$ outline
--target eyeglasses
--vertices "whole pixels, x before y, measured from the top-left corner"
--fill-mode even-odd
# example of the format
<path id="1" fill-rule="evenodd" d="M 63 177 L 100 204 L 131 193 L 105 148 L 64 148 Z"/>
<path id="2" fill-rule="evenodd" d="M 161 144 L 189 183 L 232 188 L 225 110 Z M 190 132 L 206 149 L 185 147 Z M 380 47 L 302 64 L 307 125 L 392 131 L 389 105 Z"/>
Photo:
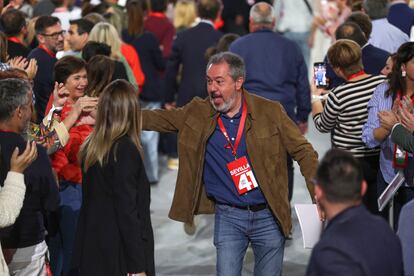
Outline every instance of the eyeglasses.
<path id="1" fill-rule="evenodd" d="M 42 33 L 41 35 L 45 36 L 46 37 L 51 37 L 53 39 L 58 39 L 60 35 L 61 36 L 64 36 L 66 32 L 65 30 L 61 30 L 63 31 L 52 33 L 53 34 L 48 34 Z"/>

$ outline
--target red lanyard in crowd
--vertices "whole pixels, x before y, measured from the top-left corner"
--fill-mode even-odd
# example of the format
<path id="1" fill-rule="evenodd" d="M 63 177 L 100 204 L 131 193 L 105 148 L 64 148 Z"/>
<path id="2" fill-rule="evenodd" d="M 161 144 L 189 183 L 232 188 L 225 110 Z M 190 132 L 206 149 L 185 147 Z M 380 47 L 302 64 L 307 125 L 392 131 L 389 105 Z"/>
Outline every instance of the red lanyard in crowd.
<path id="1" fill-rule="evenodd" d="M 21 40 L 16 37 L 9 37 L 8 40 L 9 41 L 20 44 L 24 44 L 21 42 Z"/>
<path id="2" fill-rule="evenodd" d="M 38 47 L 42 49 L 50 56 L 55 58 L 56 56 L 56 54 L 43 45 L 42 44 L 38 46 Z"/>
<path id="3" fill-rule="evenodd" d="M 226 130 L 220 115 L 217 119 L 218 124 L 220 129 L 227 141 L 229 146 L 232 150 L 232 154 L 234 155 L 235 159 L 237 159 L 237 148 L 240 142 L 241 138 L 242 137 L 246 119 L 247 115 L 247 106 L 244 100 L 243 102 L 242 113 L 240 122 L 237 133 L 236 141 L 235 141 L 234 145 L 231 143 L 230 138 Z"/>
<path id="4" fill-rule="evenodd" d="M 362 70 L 358 72 L 347 77 L 347 79 L 348 81 L 359 76 L 366 74 L 364 70 Z"/>
<path id="5" fill-rule="evenodd" d="M 401 91 L 397 91 L 397 96 L 396 97 L 400 100 L 402 100 L 402 95 Z M 412 103 L 414 104 L 414 95 L 412 95 L 411 98 Z"/>
<path id="6" fill-rule="evenodd" d="M 167 16 L 163 13 L 159 12 L 150 12 L 148 15 L 148 17 L 152 16 L 155 17 L 164 18 Z"/>

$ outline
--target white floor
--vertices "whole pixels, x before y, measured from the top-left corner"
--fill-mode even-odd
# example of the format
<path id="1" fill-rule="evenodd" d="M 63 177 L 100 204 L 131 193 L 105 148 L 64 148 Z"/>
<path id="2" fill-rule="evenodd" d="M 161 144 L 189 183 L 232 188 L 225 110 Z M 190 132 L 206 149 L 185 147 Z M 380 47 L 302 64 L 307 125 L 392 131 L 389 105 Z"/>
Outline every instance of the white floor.
<path id="1" fill-rule="evenodd" d="M 171 220 L 167 217 L 175 187 L 176 171 L 165 170 L 162 171 L 160 183 L 152 187 L 152 199 L 151 203 L 152 221 L 155 238 L 155 262 L 157 275 L 215 275 L 215 265 L 216 261 L 215 250 L 213 243 L 213 215 L 208 215 L 198 216 L 198 225 L 196 233 L 192 236 L 189 236 L 184 232 L 182 223 Z M 310 250 L 303 248 L 300 229 L 298 222 L 293 212 L 293 239 L 286 242 L 284 261 L 283 275 L 290 276 L 295 276 L 304 275 L 310 254 Z M 330 145 L 329 135 L 317 133 L 313 126 L 313 122 L 309 120 L 310 130 L 306 136 L 317 151 L 321 158 Z M 303 177 L 296 165 L 295 174 L 295 185 L 292 205 L 296 203 L 310 203 L 310 198 L 305 186 Z M 253 275 L 254 256 L 249 248 L 245 258 L 245 264 L 243 270 L 243 275 Z"/>

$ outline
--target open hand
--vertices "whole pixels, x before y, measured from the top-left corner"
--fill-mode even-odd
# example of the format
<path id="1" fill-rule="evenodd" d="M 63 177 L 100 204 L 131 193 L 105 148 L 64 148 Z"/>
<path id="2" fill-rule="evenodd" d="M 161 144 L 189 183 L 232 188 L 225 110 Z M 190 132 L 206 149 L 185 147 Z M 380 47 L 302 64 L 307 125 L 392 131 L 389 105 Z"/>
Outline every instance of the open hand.
<path id="1" fill-rule="evenodd" d="M 18 155 L 19 151 L 18 147 L 16 147 L 12 154 L 10 164 L 10 170 L 15 172 L 22 173 L 23 173 L 26 168 L 37 158 L 37 147 L 35 142 L 29 142 L 28 140 L 26 147 L 24 151 L 21 155 Z"/>

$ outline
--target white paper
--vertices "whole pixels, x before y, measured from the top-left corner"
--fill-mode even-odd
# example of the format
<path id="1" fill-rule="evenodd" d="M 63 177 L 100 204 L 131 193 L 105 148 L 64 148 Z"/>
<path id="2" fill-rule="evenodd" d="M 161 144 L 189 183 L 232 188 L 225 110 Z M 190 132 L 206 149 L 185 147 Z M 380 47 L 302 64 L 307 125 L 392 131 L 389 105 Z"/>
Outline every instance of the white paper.
<path id="1" fill-rule="evenodd" d="M 404 174 L 402 170 L 399 170 L 397 174 L 395 176 L 391 181 L 384 191 L 380 196 L 378 199 L 378 203 L 379 211 L 382 211 L 388 203 L 393 197 L 394 195 L 402 184 L 404 183 L 405 179 Z"/>
<path id="2" fill-rule="evenodd" d="M 304 248 L 309 248 L 309 249 L 313 248 L 320 238 L 323 228 L 323 224 L 321 220 L 317 209 L 316 204 L 295 204 L 295 209 L 299 222 L 301 228 Z"/>

